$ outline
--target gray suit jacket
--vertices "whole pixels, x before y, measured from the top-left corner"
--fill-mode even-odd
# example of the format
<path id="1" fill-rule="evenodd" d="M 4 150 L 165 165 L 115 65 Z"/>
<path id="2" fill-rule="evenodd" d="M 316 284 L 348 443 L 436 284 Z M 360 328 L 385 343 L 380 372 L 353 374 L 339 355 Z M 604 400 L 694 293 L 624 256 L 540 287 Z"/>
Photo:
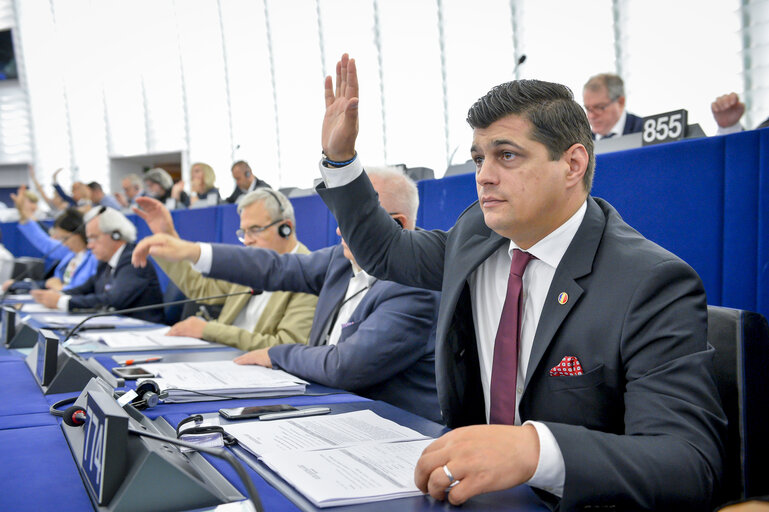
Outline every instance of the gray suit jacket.
<path id="1" fill-rule="evenodd" d="M 310 333 L 309 346 L 301 344 L 283 344 L 268 349 L 273 364 L 293 374 L 324 385 L 349 390 L 371 399 L 382 400 L 435 421 L 441 421 L 435 385 L 434 330 L 439 297 L 437 293 L 379 280 L 374 283 L 353 312 L 336 345 L 325 345 L 325 332 L 336 306 L 344 299 L 349 281 L 353 274 L 350 262 L 344 257 L 341 244 L 307 254 L 278 254 L 273 251 L 214 243 L 210 276 L 268 291 L 282 290 L 318 295 L 318 302 Z"/>
<path id="2" fill-rule="evenodd" d="M 567 510 L 589 506 L 614 506 L 618 509 L 707 509 L 722 472 L 722 441 L 726 422 L 719 403 L 712 371 L 712 350 L 706 342 L 707 313 L 704 289 L 697 274 L 679 258 L 648 241 L 626 224 L 611 206 L 603 200 L 588 198 L 586 216 L 554 275 L 535 336 L 519 410 L 522 420 L 544 421 L 555 436 L 563 455 L 566 469 L 564 493 L 559 506 Z M 398 229 L 384 210 L 379 209 L 377 197 L 365 173 L 345 187 L 317 189 L 338 220 L 342 233 L 363 269 L 380 278 L 442 291 L 436 342 L 436 373 L 441 409 L 449 427 L 486 423 L 468 279 L 474 270 L 507 240 L 487 228 L 477 202 L 468 208 L 450 231 L 406 232 Z M 548 372 L 566 356 L 577 356 L 586 372 L 580 376 L 551 377 Z M 556 299 L 561 292 L 567 292 L 569 300 L 562 306 Z"/>

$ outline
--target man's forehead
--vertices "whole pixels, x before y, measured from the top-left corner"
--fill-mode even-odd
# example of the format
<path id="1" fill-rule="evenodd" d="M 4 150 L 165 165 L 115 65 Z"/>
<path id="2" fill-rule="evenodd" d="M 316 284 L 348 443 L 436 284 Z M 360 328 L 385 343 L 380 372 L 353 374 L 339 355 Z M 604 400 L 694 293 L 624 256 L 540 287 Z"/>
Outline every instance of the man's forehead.
<path id="1" fill-rule="evenodd" d="M 504 145 L 509 144 L 523 148 L 535 141 L 531 138 L 532 128 L 532 124 L 526 117 L 515 114 L 511 114 L 494 122 L 486 128 L 475 128 L 473 131 L 473 140 L 471 151 L 480 150 L 482 147 Z"/>

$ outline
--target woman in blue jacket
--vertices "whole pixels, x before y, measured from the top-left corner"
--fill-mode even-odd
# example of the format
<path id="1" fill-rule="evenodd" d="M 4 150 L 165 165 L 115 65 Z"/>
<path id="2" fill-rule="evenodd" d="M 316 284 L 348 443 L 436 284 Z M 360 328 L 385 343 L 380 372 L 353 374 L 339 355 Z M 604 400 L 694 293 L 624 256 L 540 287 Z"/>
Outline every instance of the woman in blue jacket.
<path id="1" fill-rule="evenodd" d="M 19 230 L 35 248 L 54 259 L 60 260 L 55 269 L 53 276 L 44 282 L 34 283 L 38 286 L 58 290 L 66 290 L 80 285 L 87 281 L 96 271 L 98 262 L 87 247 L 87 243 L 82 213 L 75 208 L 69 208 L 56 219 L 49 235 L 42 229 L 38 223 L 25 215 L 23 205 L 18 205 L 20 215 Z M 10 280 L 3 283 L 3 290 L 7 289 L 14 281 Z"/>

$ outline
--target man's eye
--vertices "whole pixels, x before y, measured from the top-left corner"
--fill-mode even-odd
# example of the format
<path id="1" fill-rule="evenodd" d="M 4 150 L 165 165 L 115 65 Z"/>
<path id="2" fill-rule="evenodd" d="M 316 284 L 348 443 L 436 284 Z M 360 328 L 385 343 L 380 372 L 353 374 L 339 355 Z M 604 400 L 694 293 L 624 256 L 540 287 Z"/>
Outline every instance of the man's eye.
<path id="1" fill-rule="evenodd" d="M 480 156 L 477 156 L 473 158 L 473 160 L 477 168 L 480 169 L 484 161 L 484 158 Z"/>
<path id="2" fill-rule="evenodd" d="M 512 152 L 506 151 L 501 153 L 502 159 L 508 161 L 514 159 L 516 155 Z"/>

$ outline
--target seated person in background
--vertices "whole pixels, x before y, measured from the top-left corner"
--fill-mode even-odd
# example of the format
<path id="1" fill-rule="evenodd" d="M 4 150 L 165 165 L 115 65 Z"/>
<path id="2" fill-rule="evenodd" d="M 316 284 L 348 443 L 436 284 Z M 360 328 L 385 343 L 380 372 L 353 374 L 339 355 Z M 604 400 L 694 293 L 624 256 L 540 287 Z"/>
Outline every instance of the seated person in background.
<path id="1" fill-rule="evenodd" d="M 328 386 L 345 389 L 375 400 L 382 400 L 435 421 L 440 421 L 436 392 L 434 365 L 434 325 L 439 294 L 373 278 L 359 269 L 345 243 L 316 251 L 308 255 L 280 254 L 265 249 L 217 244 L 195 244 L 165 235 L 154 235 L 141 241 L 134 254 L 134 264 L 147 265 L 147 256 L 193 262 L 197 269 L 214 277 L 265 290 L 289 290 L 319 295 L 318 306 L 315 312 L 308 346 L 301 344 L 280 345 L 247 353 L 238 362 L 281 368 L 297 376 Z M 396 222 L 408 229 L 414 229 L 418 200 L 416 186 L 403 175 L 388 173 L 375 182 L 384 206 Z"/>
<path id="2" fill-rule="evenodd" d="M 120 203 L 113 197 L 105 194 L 101 185 L 97 181 L 92 181 L 86 185 L 90 189 L 90 193 L 92 204 L 96 206 L 105 206 L 119 211 L 121 207 Z"/>
<path id="3" fill-rule="evenodd" d="M 564 510 L 711 510 L 722 478 L 726 418 L 721 407 L 713 369 L 714 350 L 707 342 L 707 304 L 703 283 L 692 268 L 627 225 L 610 203 L 590 195 L 596 158 L 587 117 L 566 86 L 535 80 L 517 80 L 495 86 L 469 109 L 467 120 L 473 130 L 472 147 L 478 201 L 467 208 L 449 231 L 404 231 L 392 226 L 385 203 L 380 206 L 356 150 L 359 105 L 356 63 L 345 54 L 336 67 L 337 82 L 326 77 L 321 172 L 325 183 L 316 188 L 339 223 L 340 230 L 362 268 L 381 278 L 442 292 L 436 339 L 436 376 L 442 413 L 452 430 L 424 449 L 415 469 L 416 486 L 437 499 L 459 504 L 473 496 L 528 483 L 550 506 Z"/>
<path id="4" fill-rule="evenodd" d="M 234 191 L 226 200 L 229 203 L 235 203 L 241 196 L 258 188 L 271 188 L 269 184 L 259 178 L 255 177 L 248 163 L 242 160 L 236 162 L 232 165 L 231 172 L 236 185 Z"/>
<path id="5" fill-rule="evenodd" d="M 717 135 L 722 135 L 739 132 L 744 130 L 743 126 L 739 122 L 745 111 L 745 104 L 741 102 L 739 97 L 735 92 L 718 96 L 711 104 L 711 109 L 714 119 L 718 126 Z M 769 118 L 768 118 L 756 127 L 758 129 L 769 127 Z"/>
<path id="6" fill-rule="evenodd" d="M 2 233 L 0 230 L 0 282 L 12 282 L 11 279 L 15 265 L 15 258 L 1 242 Z M 5 291 L 4 287 L 3 291 Z"/>
<path id="7" fill-rule="evenodd" d="M 162 294 L 154 267 L 150 265 L 143 268 L 136 268 L 131 265 L 131 258 L 135 246 L 136 228 L 124 215 L 113 209 L 101 207 L 90 210 L 85 216 L 88 247 L 99 262 L 97 273 L 81 285 L 62 292 L 51 290 L 32 290 L 31 294 L 36 301 L 48 307 L 64 311 L 75 311 L 85 309 L 110 308 L 117 310 L 162 303 Z M 152 322 L 163 323 L 163 308 L 157 308 L 126 315 Z"/>
<path id="8" fill-rule="evenodd" d="M 188 336 L 233 346 L 245 351 L 287 343 L 307 343 L 318 298 L 312 294 L 276 291 L 254 295 L 239 295 L 205 303 L 224 304 L 217 321 L 206 321 L 196 316 L 188 317 L 173 326 L 167 335 Z M 258 190 L 243 196 L 238 206 L 240 221 L 239 237 L 246 246 L 270 249 L 280 254 L 310 254 L 309 250 L 296 239 L 293 206 L 281 193 L 268 190 Z M 248 287 L 204 277 L 187 261 L 171 262 L 156 256 L 155 261 L 186 296 L 192 299 L 247 291 Z M 170 212 L 159 201 L 141 196 L 137 201 L 139 208 L 134 211 L 146 221 L 153 233 L 164 233 L 178 238 Z"/>
<path id="9" fill-rule="evenodd" d="M 54 182 L 53 186 L 57 194 L 64 202 L 70 206 L 75 206 L 81 209 L 81 211 L 87 211 L 90 207 L 92 203 L 91 198 L 91 190 L 82 182 L 78 181 L 72 182 L 71 196 L 66 194 L 62 187 L 57 183 L 57 175 L 63 170 L 61 168 L 54 172 L 53 178 Z"/>
<path id="10" fill-rule="evenodd" d="M 31 214 L 28 201 L 23 193 L 12 195 L 20 216 L 18 228 L 24 237 L 37 249 L 47 256 L 59 261 L 54 270 L 54 275 L 44 282 L 35 283 L 35 286 L 65 291 L 83 284 L 96 273 L 98 262 L 91 252 L 87 248 L 83 214 L 75 208 L 71 207 L 66 210 L 56 218 L 49 234 L 44 231 L 38 223 L 31 220 Z M 12 279 L 4 282 L 2 286 L 4 291 L 13 286 L 16 290 L 21 285 L 27 283 L 17 283 L 14 287 Z"/>
<path id="11" fill-rule="evenodd" d="M 191 166 L 190 172 L 191 180 L 191 188 L 190 207 L 194 208 L 212 206 L 216 206 L 222 201 L 218 190 L 215 186 L 216 175 L 212 167 L 204 163 L 196 163 Z"/>
<path id="12" fill-rule="evenodd" d="M 116 192 L 114 195 L 121 208 L 130 214 L 130 208 L 136 204 L 135 199 L 143 195 L 143 187 L 142 180 L 136 173 L 131 173 L 122 179 L 121 183 L 124 193 Z"/>
<path id="13" fill-rule="evenodd" d="M 624 82 L 619 76 L 614 74 L 605 73 L 592 76 L 583 87 L 583 103 L 592 131 L 593 138 L 597 140 L 639 132 L 643 131 L 643 122 L 642 118 L 626 111 L 625 102 Z"/>
<path id="14" fill-rule="evenodd" d="M 144 180 L 145 190 L 149 196 L 154 198 L 161 202 L 169 209 L 185 208 L 189 206 L 190 202 L 189 196 L 184 192 L 183 187 L 184 183 L 181 181 L 175 185 L 170 175 L 163 168 L 154 168 L 147 171 L 144 175 Z"/>

